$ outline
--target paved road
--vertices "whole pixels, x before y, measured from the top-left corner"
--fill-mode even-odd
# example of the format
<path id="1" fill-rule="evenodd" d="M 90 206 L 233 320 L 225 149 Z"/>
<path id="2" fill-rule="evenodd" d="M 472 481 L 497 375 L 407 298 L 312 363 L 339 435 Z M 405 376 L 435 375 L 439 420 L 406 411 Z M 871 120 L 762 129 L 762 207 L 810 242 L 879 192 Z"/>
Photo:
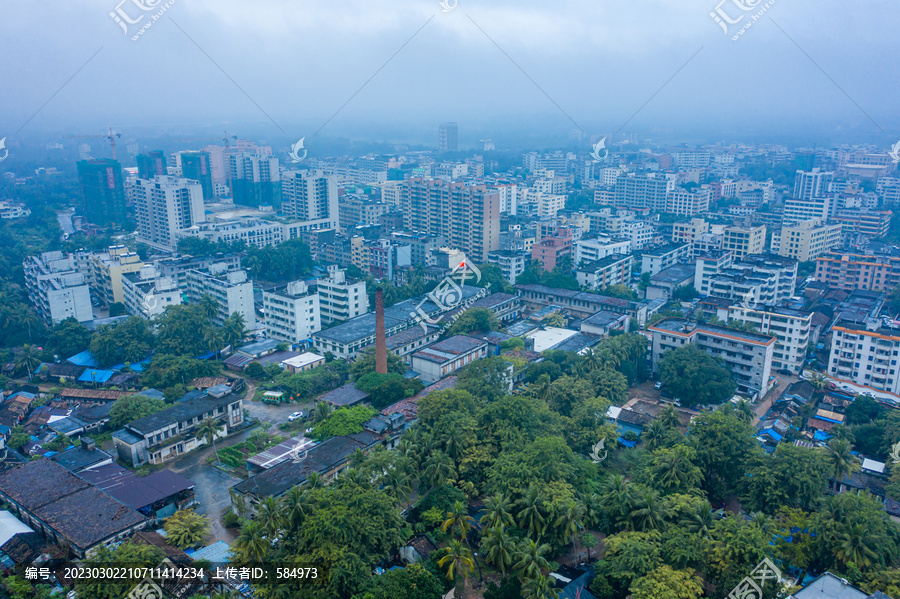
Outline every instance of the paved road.
<path id="1" fill-rule="evenodd" d="M 758 424 L 761 419 L 771 407 L 775 401 L 779 398 L 787 387 L 800 379 L 796 376 L 790 376 L 782 374 L 776 374 L 779 380 L 777 385 L 766 394 L 761 402 L 754 407 L 756 418 L 754 424 Z"/>

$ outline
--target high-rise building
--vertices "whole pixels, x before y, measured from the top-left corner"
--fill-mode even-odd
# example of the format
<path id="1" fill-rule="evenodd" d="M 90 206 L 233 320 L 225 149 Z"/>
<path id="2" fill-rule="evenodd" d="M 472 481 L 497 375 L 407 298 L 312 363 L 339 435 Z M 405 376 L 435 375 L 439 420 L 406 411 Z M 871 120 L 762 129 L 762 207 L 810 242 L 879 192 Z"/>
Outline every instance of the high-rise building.
<path id="1" fill-rule="evenodd" d="M 709 188 L 706 186 L 692 190 L 677 188 L 669 193 L 667 197 L 666 212 L 679 215 L 692 216 L 708 211 L 711 198 L 711 192 Z"/>
<path id="2" fill-rule="evenodd" d="M 267 205 L 279 208 L 282 203 L 282 188 L 278 159 L 274 157 L 247 153 L 229 156 L 233 188 L 232 191 L 234 203 L 249 206 L 257 207 L 261 205 Z"/>
<path id="3" fill-rule="evenodd" d="M 136 158 L 138 171 L 138 178 L 143 179 L 151 179 L 157 176 L 162 176 L 167 175 L 167 165 L 166 156 L 164 152 L 160 150 L 156 150 L 145 154 L 138 154 Z"/>
<path id="4" fill-rule="evenodd" d="M 202 196 L 204 201 L 212 201 L 215 197 L 212 176 L 212 169 L 210 163 L 210 156 L 208 152 L 195 151 L 191 152 L 181 152 L 182 176 L 187 179 L 191 179 L 200 183 L 202 190 Z"/>
<path id="5" fill-rule="evenodd" d="M 326 175 L 321 171 L 289 171 L 284 173 L 281 181 L 282 187 L 282 213 L 287 217 L 310 223 L 310 228 L 330 228 L 337 229 L 339 225 L 339 209 L 337 185 L 333 178 Z"/>
<path id="6" fill-rule="evenodd" d="M 318 280 L 317 285 L 321 315 L 321 323 L 326 324 L 336 321 L 345 321 L 368 312 L 369 307 L 365 281 L 346 280 L 345 271 L 336 269 L 329 272 L 329 277 Z"/>
<path id="7" fill-rule="evenodd" d="M 443 236 L 449 246 L 461 250 L 478 263 L 487 262 L 487 253 L 499 248 L 500 221 L 499 194 L 491 187 L 483 184 L 470 185 L 460 182 L 449 182 L 444 180 L 415 178 L 404 182 L 401 198 L 407 230 Z"/>
<path id="8" fill-rule="evenodd" d="M 809 200 L 826 196 L 830 192 L 834 176 L 834 172 L 825 172 L 816 167 L 809 171 L 796 170 L 795 182 L 793 198 Z"/>
<path id="9" fill-rule="evenodd" d="M 441 124 L 439 127 L 439 138 L 438 151 L 458 151 L 458 125 L 454 122 L 447 122 Z"/>
<path id="10" fill-rule="evenodd" d="M 150 180 L 137 179 L 134 184 L 134 200 L 139 239 L 151 246 L 166 249 L 176 249 L 178 238 L 175 233 L 182 229 L 186 229 L 205 221 L 202 190 L 201 184 L 194 180 L 165 176 L 157 176 Z"/>
<path id="11" fill-rule="evenodd" d="M 240 314 L 244 319 L 245 329 L 252 331 L 257 328 L 256 315 L 254 304 L 253 283 L 245 270 L 226 271 L 215 268 L 205 270 L 192 270 L 187 272 L 187 292 L 189 299 L 193 302 L 198 302 L 206 293 L 216 300 L 218 309 L 213 321 L 217 326 L 221 326 L 228 317 L 235 313 Z"/>
<path id="12" fill-rule="evenodd" d="M 116 226 L 124 226 L 127 222 L 127 212 L 122 169 L 119 161 L 108 159 L 92 159 L 77 162 L 77 170 L 83 193 L 83 199 L 81 210 L 86 221 L 103 227 Z"/>

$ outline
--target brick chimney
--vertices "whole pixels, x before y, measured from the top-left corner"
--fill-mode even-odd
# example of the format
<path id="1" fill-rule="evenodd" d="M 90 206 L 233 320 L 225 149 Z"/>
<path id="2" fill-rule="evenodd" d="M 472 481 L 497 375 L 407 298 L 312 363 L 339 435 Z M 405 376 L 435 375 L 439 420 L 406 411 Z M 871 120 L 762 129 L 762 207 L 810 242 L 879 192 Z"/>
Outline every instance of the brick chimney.
<path id="1" fill-rule="evenodd" d="M 387 374 L 387 365 L 385 325 L 384 316 L 383 290 L 379 288 L 375 292 L 376 337 L 376 372 L 382 374 Z"/>

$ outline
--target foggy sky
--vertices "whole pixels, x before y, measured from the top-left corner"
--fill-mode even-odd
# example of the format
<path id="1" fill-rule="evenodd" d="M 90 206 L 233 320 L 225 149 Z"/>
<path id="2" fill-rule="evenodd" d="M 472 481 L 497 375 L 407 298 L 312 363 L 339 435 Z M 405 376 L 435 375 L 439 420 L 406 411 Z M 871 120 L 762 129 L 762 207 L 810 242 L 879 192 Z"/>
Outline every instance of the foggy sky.
<path id="1" fill-rule="evenodd" d="M 836 3 L 778 0 L 736 42 L 724 33 L 709 16 L 718 0 L 479 1 L 459 0 L 456 8 L 445 13 L 437 0 L 178 0 L 135 42 L 130 38 L 150 16 L 124 33 L 109 15 L 119 0 L 73 0 L 63 3 L 5 0 L 0 25 L 1 136 L 20 141 L 49 132 L 98 132 L 108 125 L 136 136 L 158 133 L 183 134 L 228 126 L 245 137 L 273 140 L 338 136 L 361 139 L 433 143 L 440 121 L 459 121 L 461 147 L 483 138 L 510 139 L 572 138 L 578 130 L 588 137 L 615 133 L 681 137 L 689 141 L 804 134 L 823 139 L 842 137 L 887 144 L 900 137 L 898 108 L 900 4 L 883 0 Z M 153 15 L 165 2 L 144 14 L 129 0 L 121 6 L 128 15 Z M 762 5 L 744 14 L 729 0 L 722 7 L 729 15 L 753 15 Z"/>

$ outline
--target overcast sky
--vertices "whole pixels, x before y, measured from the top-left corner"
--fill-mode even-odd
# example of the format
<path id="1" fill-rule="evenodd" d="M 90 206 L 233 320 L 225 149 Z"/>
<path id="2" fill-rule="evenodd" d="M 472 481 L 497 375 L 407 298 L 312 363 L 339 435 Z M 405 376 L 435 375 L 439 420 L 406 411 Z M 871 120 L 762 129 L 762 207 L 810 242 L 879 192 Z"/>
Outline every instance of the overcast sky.
<path id="1" fill-rule="evenodd" d="M 458 121 L 463 147 L 480 139 L 555 139 L 583 131 L 587 137 L 612 133 L 680 137 L 689 142 L 807 134 L 816 141 L 871 141 L 887 145 L 900 137 L 900 42 L 895 28 L 900 21 L 900 3 L 895 1 L 815 2 L 811 0 L 774 0 L 766 10 L 761 0 L 727 0 L 720 9 L 730 18 L 744 17 L 725 34 L 710 16 L 718 0 L 462 1 L 445 13 L 438 0 L 175 0 L 162 16 L 134 42 L 131 38 L 166 4 L 159 0 L 125 0 L 120 11 L 138 22 L 125 33 L 110 16 L 118 0 L 70 0 L 63 3 L 5 0 L 0 25 L 1 136 L 21 140 L 50 132 L 95 133 L 108 124 L 130 135 L 177 134 L 228 127 L 243 137 L 274 140 L 334 136 L 397 142 L 429 142 L 441 121 Z M 761 9 L 766 12 L 735 42 L 731 37 Z M 756 6 L 744 12 L 735 1 Z M 138 3 L 157 4 L 143 12 Z"/>

